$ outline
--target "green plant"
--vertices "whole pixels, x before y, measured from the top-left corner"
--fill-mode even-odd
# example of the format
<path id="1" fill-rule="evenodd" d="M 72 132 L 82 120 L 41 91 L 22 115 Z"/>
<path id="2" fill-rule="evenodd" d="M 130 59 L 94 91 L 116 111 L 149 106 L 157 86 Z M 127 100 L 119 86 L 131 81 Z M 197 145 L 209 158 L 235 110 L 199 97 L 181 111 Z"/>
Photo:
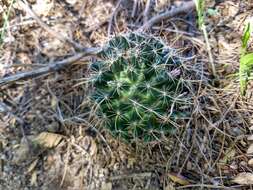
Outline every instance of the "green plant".
<path id="1" fill-rule="evenodd" d="M 3 25 L 1 29 L 0 36 L 0 44 L 2 43 L 5 37 L 6 29 L 9 25 L 9 18 L 11 11 L 12 8 L 15 1 L 16 0 L 11 0 L 10 4 L 8 8 L 7 12 L 3 12 L 2 15 L 3 13 Z"/>
<path id="2" fill-rule="evenodd" d="M 103 125 L 115 136 L 130 141 L 140 139 L 146 141 L 154 140 L 164 135 L 174 133 L 176 128 L 174 127 L 176 119 L 182 117 L 182 113 L 179 108 L 185 102 L 180 100 L 179 96 L 184 90 L 184 86 L 180 79 L 179 59 L 173 56 L 173 51 L 169 49 L 159 40 L 150 36 L 133 33 L 112 38 L 99 55 L 102 60 L 91 63 L 91 76 L 90 80 L 94 88 L 90 98 L 95 105 L 94 112 L 99 118 L 103 120 Z"/>
<path id="3" fill-rule="evenodd" d="M 212 73 L 216 78 L 216 70 L 215 68 L 213 56 L 211 51 L 211 47 L 209 41 L 208 34 L 206 29 L 205 20 L 205 1 L 203 0 L 194 0 L 196 8 L 197 14 L 197 20 L 198 26 L 202 32 L 203 33 L 206 44 L 207 52 L 208 50 L 209 64 L 210 69 L 211 68 Z"/>
<path id="4" fill-rule="evenodd" d="M 251 27 L 250 23 L 248 23 L 245 28 L 244 31 L 242 38 L 242 46 L 240 56 L 240 64 L 239 71 L 240 89 L 241 95 L 245 95 L 247 88 L 247 84 L 250 77 L 251 72 L 252 74 L 253 58 L 253 53 L 249 53 L 247 50 L 249 39 L 250 41 L 251 31 Z"/>
<path id="5" fill-rule="evenodd" d="M 204 24 L 205 14 L 205 10 L 204 12 L 205 7 L 204 0 L 194 0 L 196 6 L 197 14 L 197 18 L 198 22 L 197 22 L 199 27 L 201 28 L 205 23 Z"/>

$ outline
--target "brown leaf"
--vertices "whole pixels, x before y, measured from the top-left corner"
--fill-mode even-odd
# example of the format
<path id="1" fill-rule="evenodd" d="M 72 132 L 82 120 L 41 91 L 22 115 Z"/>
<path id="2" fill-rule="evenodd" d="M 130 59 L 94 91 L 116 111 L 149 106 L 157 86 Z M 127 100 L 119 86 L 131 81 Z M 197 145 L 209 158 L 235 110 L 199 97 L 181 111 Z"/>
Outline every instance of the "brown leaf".
<path id="1" fill-rule="evenodd" d="M 243 185 L 252 185 L 253 183 L 253 173 L 245 172 L 238 174 L 233 180 L 233 182 Z"/>
<path id="2" fill-rule="evenodd" d="M 172 181 L 181 185 L 189 185 L 190 183 L 189 182 L 185 177 L 171 172 L 172 173 L 168 173 L 168 176 Z"/>
<path id="3" fill-rule="evenodd" d="M 41 133 L 36 137 L 32 140 L 33 143 L 45 148 L 51 148 L 55 147 L 59 144 L 63 137 L 63 136 L 58 134 L 46 132 L 43 132 Z"/>

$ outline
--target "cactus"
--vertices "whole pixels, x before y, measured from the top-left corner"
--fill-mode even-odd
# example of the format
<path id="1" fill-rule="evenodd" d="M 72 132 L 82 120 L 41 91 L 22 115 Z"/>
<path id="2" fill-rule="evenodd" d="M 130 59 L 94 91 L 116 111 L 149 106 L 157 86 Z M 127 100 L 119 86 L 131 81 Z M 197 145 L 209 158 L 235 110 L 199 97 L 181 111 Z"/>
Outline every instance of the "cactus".
<path id="1" fill-rule="evenodd" d="M 91 96 L 91 100 L 96 105 L 94 110 L 97 116 L 103 120 L 103 124 L 112 134 L 112 135 L 131 142 L 134 140 L 141 140 L 148 141 L 155 140 L 163 135 L 174 133 L 176 128 L 174 126 L 176 120 L 180 115 L 180 111 L 177 110 L 181 103 L 178 99 L 179 94 L 183 92 L 184 88 L 177 71 L 180 64 L 177 58 L 173 55 L 173 51 L 165 46 L 162 41 L 148 35 L 133 33 L 119 36 L 112 38 L 99 54 L 100 60 L 92 63 L 90 68 L 91 72 L 90 80 L 93 86 Z"/>

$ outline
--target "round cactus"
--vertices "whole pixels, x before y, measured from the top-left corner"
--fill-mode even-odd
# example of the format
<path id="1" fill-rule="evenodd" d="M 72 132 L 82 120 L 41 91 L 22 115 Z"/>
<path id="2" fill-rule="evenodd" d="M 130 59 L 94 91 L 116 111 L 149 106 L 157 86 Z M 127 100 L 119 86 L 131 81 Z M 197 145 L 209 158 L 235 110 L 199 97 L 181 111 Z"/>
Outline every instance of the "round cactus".
<path id="1" fill-rule="evenodd" d="M 162 41 L 150 36 L 142 34 L 131 33 L 112 38 L 99 54 L 100 60 L 91 64 L 91 80 L 93 87 L 91 99 L 95 105 L 95 112 L 98 117 L 103 120 L 103 124 L 114 136 L 122 138 L 128 141 L 139 140 L 150 141 L 165 135 L 170 134 L 175 132 L 175 120 L 179 117 L 180 113 L 177 109 L 181 103 L 177 97 L 183 92 L 183 86 L 179 79 L 180 75 L 178 67 L 180 63 L 177 58 L 173 55 L 173 51 L 165 46 Z"/>

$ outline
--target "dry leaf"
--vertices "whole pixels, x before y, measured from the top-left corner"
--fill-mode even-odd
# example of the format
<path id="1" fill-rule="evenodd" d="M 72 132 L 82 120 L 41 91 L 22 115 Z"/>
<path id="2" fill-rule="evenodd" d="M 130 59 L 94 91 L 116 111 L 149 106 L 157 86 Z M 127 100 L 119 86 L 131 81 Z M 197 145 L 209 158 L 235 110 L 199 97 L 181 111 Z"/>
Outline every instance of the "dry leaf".
<path id="1" fill-rule="evenodd" d="M 190 184 L 188 180 L 187 182 L 187 179 L 183 176 L 173 173 L 169 173 L 168 176 L 172 181 L 181 185 L 189 185 Z"/>
<path id="2" fill-rule="evenodd" d="M 238 174 L 233 180 L 233 182 L 243 185 L 252 185 L 253 183 L 253 173 L 245 172 Z"/>
<path id="3" fill-rule="evenodd" d="M 247 152 L 247 154 L 252 154 L 253 152 L 253 144 L 251 144 L 248 149 Z"/>
<path id="4" fill-rule="evenodd" d="M 32 174 L 31 179 L 31 186 L 37 186 L 37 173 L 35 170 Z"/>
<path id="5" fill-rule="evenodd" d="M 63 136 L 58 134 L 46 132 L 43 132 L 41 133 L 31 141 L 33 141 L 33 143 L 37 144 L 42 147 L 47 148 L 51 148 L 55 147 L 59 144 L 63 137 Z"/>

